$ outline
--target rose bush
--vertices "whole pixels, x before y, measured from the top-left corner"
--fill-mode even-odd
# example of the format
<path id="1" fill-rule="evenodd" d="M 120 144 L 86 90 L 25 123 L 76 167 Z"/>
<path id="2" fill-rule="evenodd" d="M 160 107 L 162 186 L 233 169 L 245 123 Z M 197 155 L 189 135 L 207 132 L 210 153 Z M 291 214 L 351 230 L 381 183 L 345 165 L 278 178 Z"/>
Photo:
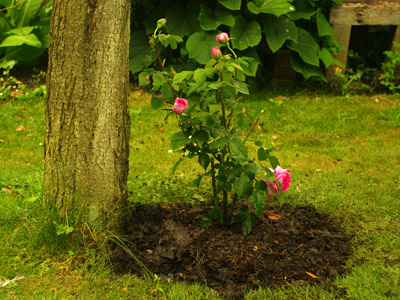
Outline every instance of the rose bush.
<path id="1" fill-rule="evenodd" d="M 191 71 L 176 72 L 171 66 L 168 71 L 161 56 L 161 46 L 175 48 L 177 43 L 184 41 L 178 36 L 164 34 L 161 30 L 166 23 L 162 18 L 149 41 L 150 46 L 160 65 L 160 71 L 149 67 L 139 75 L 139 84 L 143 86 L 152 84 L 153 96 L 151 102 L 152 108 L 159 108 L 165 104 L 169 105 L 173 103 L 172 109 L 166 116 L 175 115 L 178 119 L 180 130 L 171 136 L 172 149 L 185 153 L 173 168 L 173 172 L 184 159 L 195 158 L 204 171 L 193 183 L 198 186 L 204 176 L 210 176 L 213 195 L 213 203 L 208 215 L 203 217 L 203 226 L 209 226 L 216 220 L 228 226 L 235 221 L 242 223 L 242 230 L 245 235 L 250 233 L 259 216 L 262 216 L 266 205 L 266 200 L 274 194 L 280 195 L 289 188 L 290 174 L 279 166 L 278 159 L 271 155 L 272 149 L 264 148 L 262 141 L 251 140 L 251 134 L 264 110 L 260 109 L 250 112 L 241 100 L 243 96 L 249 94 L 246 78 L 251 57 L 238 57 L 230 45 L 230 39 L 228 33 L 221 33 L 216 36 L 216 40 L 221 45 L 210 48 L 212 58 L 204 67 Z M 258 164 L 250 157 L 246 145 L 250 141 L 254 142 L 258 148 L 257 154 Z M 261 179 L 265 172 L 266 179 Z M 266 165 L 267 161 L 273 169 Z M 253 205 L 253 209 L 249 209 L 249 205 Z"/>

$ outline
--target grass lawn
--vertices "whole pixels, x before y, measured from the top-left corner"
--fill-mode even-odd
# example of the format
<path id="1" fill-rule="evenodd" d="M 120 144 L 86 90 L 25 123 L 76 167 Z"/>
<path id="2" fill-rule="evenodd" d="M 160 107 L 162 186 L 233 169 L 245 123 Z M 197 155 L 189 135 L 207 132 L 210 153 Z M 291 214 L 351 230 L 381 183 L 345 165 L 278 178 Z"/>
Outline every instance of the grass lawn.
<path id="1" fill-rule="evenodd" d="M 247 294 L 246 299 L 400 299 L 400 99 L 386 95 L 340 97 L 302 91 L 292 95 L 281 95 L 268 92 L 256 92 L 245 102 L 249 109 L 257 105 L 265 106 L 266 111 L 253 135 L 273 147 L 282 167 L 289 170 L 292 176 L 292 185 L 286 193 L 285 201 L 295 204 L 312 204 L 321 212 L 328 214 L 341 225 L 343 230 L 353 235 L 354 252 L 347 264 L 348 274 L 317 286 L 293 287 L 252 291 Z M 42 190 L 44 118 L 44 98 L 41 92 L 31 93 L 0 105 L 0 299 L 224 299 L 214 291 L 203 286 L 161 281 L 156 278 L 139 278 L 133 275 L 118 276 L 109 268 L 107 258 L 108 250 L 102 242 L 102 234 L 93 232 L 89 239 L 77 230 L 68 234 L 56 231 L 63 224 L 42 206 Z M 170 169 L 180 157 L 179 153 L 170 153 L 169 138 L 176 130 L 174 117 L 164 121 L 165 112 L 151 109 L 148 95 L 136 89 L 131 95 L 131 143 L 129 187 L 131 204 L 179 201 L 197 202 L 206 200 L 210 192 L 207 186 L 197 189 L 189 184 L 202 169 L 193 161 L 185 160 L 173 176 Z M 20 276 L 24 277 L 2 286 L 5 282 Z"/>

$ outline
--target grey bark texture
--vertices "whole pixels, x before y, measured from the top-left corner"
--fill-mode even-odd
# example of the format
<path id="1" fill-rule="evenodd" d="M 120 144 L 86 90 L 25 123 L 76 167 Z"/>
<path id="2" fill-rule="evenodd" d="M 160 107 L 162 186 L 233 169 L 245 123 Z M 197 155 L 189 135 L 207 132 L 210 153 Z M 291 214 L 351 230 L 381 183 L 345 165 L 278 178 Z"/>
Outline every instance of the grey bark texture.
<path id="1" fill-rule="evenodd" d="M 48 205 L 56 204 L 61 213 L 65 214 L 72 209 L 85 209 L 87 220 L 93 225 L 104 225 L 115 229 L 120 222 L 121 213 L 127 199 L 127 178 L 129 167 L 129 146 L 130 124 L 128 106 L 129 76 L 129 60 L 130 0 L 54 0 L 50 33 L 49 60 L 47 79 L 47 88 L 45 144 L 44 198 Z"/>

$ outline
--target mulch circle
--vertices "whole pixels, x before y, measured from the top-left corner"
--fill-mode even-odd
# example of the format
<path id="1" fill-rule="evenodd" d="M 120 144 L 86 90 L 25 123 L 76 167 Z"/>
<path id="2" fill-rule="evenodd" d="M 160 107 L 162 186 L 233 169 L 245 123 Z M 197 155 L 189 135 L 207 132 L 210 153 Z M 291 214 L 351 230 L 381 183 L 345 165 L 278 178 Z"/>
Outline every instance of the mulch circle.
<path id="1" fill-rule="evenodd" d="M 133 244 L 129 246 L 136 257 L 153 273 L 164 279 L 171 279 L 206 283 L 208 287 L 215 289 L 229 299 L 240 299 L 246 291 L 263 287 L 275 287 L 288 283 L 295 286 L 323 282 L 328 278 L 343 274 L 346 270 L 346 262 L 351 252 L 350 236 L 339 229 L 337 225 L 326 216 L 318 213 L 312 205 L 294 207 L 287 204 L 269 207 L 263 221 L 258 221 L 250 235 L 244 236 L 241 231 L 241 224 L 234 223 L 229 229 L 217 223 L 205 228 L 201 227 L 202 217 L 208 213 L 209 208 L 205 206 L 193 206 L 185 204 L 170 206 L 161 206 L 141 205 L 134 208 L 132 220 L 127 225 L 125 238 Z M 144 276 L 144 271 L 137 262 L 121 248 L 117 248 L 111 257 L 111 261 L 118 272 L 125 273 L 129 272 Z"/>

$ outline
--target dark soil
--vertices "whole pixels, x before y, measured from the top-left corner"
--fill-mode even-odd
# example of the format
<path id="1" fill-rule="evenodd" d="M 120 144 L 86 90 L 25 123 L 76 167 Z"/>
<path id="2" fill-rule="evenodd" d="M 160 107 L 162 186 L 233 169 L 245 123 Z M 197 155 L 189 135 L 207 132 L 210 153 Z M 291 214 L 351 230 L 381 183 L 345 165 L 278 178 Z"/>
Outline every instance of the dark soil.
<path id="1" fill-rule="evenodd" d="M 258 222 L 249 236 L 244 236 L 241 231 L 241 224 L 234 224 L 230 229 L 218 224 L 201 229 L 202 217 L 208 213 L 208 207 L 182 205 L 159 207 L 145 205 L 137 206 L 133 212 L 133 219 L 127 226 L 127 239 L 134 244 L 130 249 L 141 262 L 152 272 L 165 279 L 171 278 L 191 282 L 201 282 L 223 294 L 229 299 L 240 299 L 247 290 L 262 287 L 273 287 L 288 283 L 295 286 L 322 282 L 329 278 L 346 272 L 346 261 L 351 252 L 350 237 L 339 229 L 327 216 L 319 214 L 313 206 L 294 207 L 286 205 L 270 207 L 263 221 Z M 119 248 L 115 251 L 111 259 L 114 266 L 119 272 L 130 272 L 143 275 L 144 271 L 132 257 Z"/>

